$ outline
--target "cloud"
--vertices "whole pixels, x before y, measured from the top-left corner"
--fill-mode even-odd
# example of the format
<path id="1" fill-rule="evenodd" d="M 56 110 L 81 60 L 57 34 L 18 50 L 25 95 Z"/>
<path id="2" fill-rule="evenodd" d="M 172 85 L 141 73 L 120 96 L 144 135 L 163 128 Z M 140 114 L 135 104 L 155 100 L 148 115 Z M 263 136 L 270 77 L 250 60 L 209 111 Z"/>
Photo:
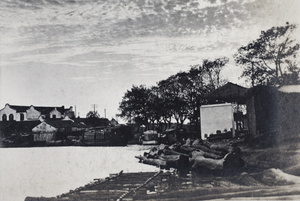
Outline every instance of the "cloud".
<path id="1" fill-rule="evenodd" d="M 298 10 L 300 1 L 294 0 L 283 1 L 275 0 L 182 0 L 167 1 L 161 0 L 151 1 L 129 0 L 119 1 L 43 0 L 39 1 L 27 0 L 1 0 L 0 5 L 0 47 L 1 97 L 5 97 L 0 101 L 19 100 L 27 94 L 31 94 L 25 101 L 35 101 L 34 97 L 38 96 L 40 101 L 58 102 L 53 96 L 62 97 L 61 101 L 66 100 L 70 101 L 78 98 L 78 102 L 87 103 L 84 98 L 89 97 L 89 101 L 103 100 L 102 94 L 112 91 L 114 95 L 110 99 L 118 97 L 134 84 L 142 84 L 151 85 L 179 71 L 189 70 L 190 65 L 202 63 L 202 59 L 213 59 L 225 56 L 232 58 L 232 54 L 241 46 L 247 44 L 258 37 L 261 30 L 265 30 L 273 26 L 282 25 L 287 21 L 291 23 L 299 23 Z M 235 81 L 239 75 L 239 70 L 231 59 L 225 74 Z M 1 83 L 12 83 L 8 88 Z M 49 90 L 49 94 L 42 92 Z M 37 88 L 39 93 L 35 92 Z"/>

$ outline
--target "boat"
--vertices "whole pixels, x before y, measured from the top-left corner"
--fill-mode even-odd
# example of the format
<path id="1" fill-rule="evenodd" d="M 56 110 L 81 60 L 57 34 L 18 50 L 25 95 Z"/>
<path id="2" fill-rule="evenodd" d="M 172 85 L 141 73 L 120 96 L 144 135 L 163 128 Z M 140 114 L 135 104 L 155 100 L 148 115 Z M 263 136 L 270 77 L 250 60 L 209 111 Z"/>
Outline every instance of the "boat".
<path id="1" fill-rule="evenodd" d="M 158 131 L 153 130 L 149 130 L 142 133 L 144 134 L 140 137 L 139 141 L 141 145 L 158 145 L 160 142 L 160 133 L 156 132 Z"/>
<path id="2" fill-rule="evenodd" d="M 120 126 L 99 127 L 95 127 L 87 129 L 83 134 L 82 139 L 81 141 L 83 146 L 126 146 L 131 136 L 131 127 L 122 125 Z"/>

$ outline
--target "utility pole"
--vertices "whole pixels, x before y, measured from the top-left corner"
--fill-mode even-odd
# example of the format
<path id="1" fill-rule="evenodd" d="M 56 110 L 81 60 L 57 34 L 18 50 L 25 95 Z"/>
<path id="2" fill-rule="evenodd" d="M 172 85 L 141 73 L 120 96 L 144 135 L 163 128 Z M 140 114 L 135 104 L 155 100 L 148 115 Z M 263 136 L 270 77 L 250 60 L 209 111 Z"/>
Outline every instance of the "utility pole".
<path id="1" fill-rule="evenodd" d="M 97 104 L 92 104 L 92 108 L 95 115 Z"/>
<path id="2" fill-rule="evenodd" d="M 106 109 L 104 109 L 104 114 L 106 119 Z"/>

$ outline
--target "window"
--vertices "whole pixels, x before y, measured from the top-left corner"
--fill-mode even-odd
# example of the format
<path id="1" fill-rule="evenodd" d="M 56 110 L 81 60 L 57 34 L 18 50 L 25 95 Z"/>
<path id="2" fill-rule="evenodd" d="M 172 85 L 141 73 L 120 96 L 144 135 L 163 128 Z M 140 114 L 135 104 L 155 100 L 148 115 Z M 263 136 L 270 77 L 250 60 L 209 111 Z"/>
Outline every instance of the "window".
<path id="1" fill-rule="evenodd" d="M 56 119 L 56 115 L 52 115 L 52 118 L 55 119 Z"/>
<path id="2" fill-rule="evenodd" d="M 2 121 L 7 121 L 7 116 L 8 115 L 4 114 L 2 116 Z"/>
<path id="3" fill-rule="evenodd" d="M 20 121 L 24 121 L 24 114 L 22 112 L 20 115 Z"/>
<path id="4" fill-rule="evenodd" d="M 9 121 L 13 121 L 14 119 L 14 118 L 13 114 L 10 114 L 9 117 Z"/>

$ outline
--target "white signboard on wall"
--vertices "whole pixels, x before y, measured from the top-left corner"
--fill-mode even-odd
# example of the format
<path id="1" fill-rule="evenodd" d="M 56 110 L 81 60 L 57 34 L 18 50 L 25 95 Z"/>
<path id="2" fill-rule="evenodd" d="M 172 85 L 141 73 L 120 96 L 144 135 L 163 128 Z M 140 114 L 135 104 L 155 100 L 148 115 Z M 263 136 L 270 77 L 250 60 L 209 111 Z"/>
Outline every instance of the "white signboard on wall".
<path id="1" fill-rule="evenodd" d="M 200 107 L 201 127 L 201 137 L 202 139 L 206 139 L 210 134 L 216 134 L 217 130 L 220 130 L 223 134 L 224 130 L 230 131 L 232 128 L 233 135 L 234 137 L 234 122 L 233 109 L 232 104 L 228 103 L 224 103 L 226 104 L 221 104 L 205 105 Z"/>

